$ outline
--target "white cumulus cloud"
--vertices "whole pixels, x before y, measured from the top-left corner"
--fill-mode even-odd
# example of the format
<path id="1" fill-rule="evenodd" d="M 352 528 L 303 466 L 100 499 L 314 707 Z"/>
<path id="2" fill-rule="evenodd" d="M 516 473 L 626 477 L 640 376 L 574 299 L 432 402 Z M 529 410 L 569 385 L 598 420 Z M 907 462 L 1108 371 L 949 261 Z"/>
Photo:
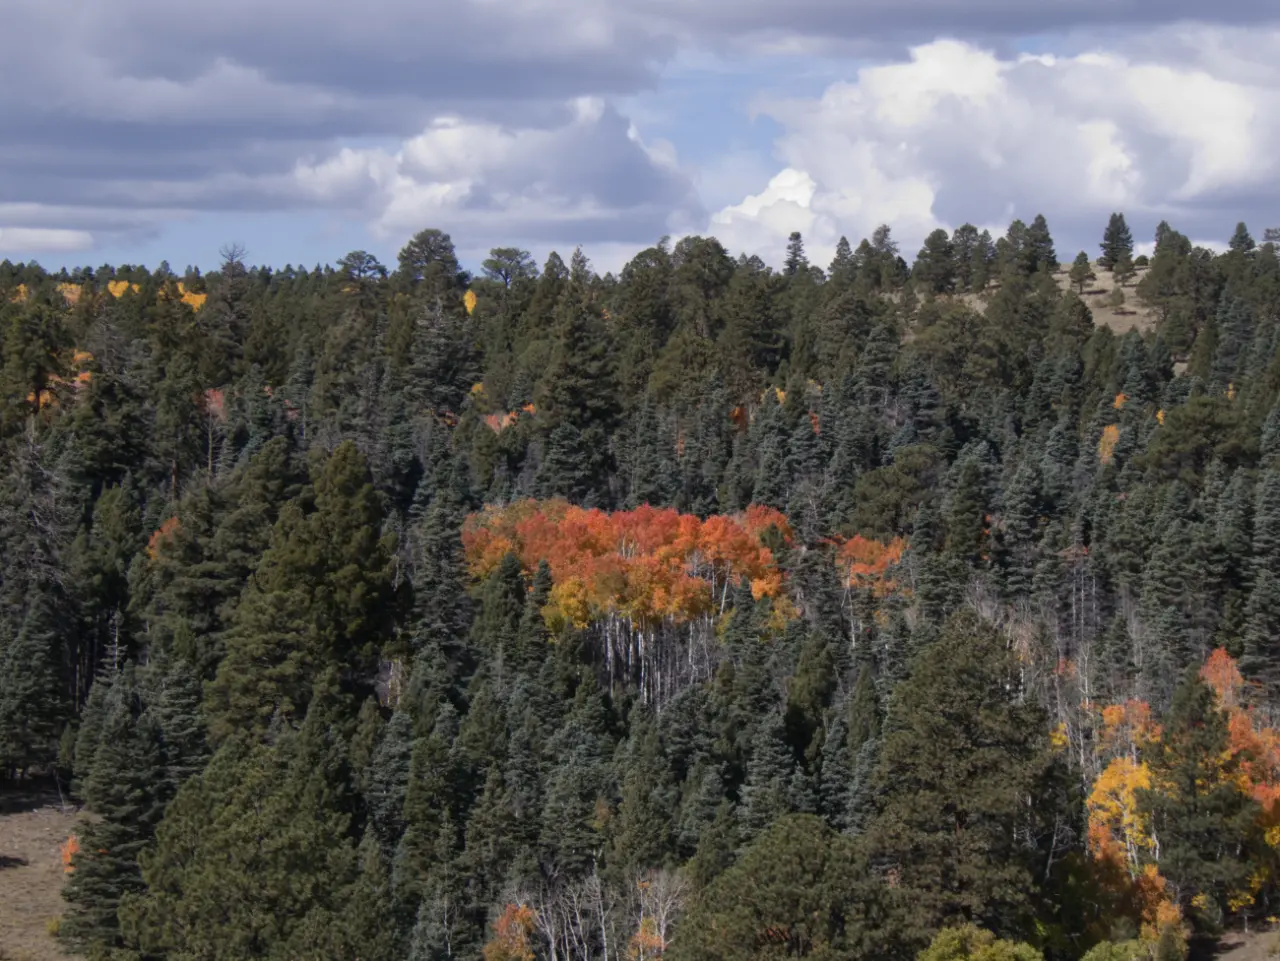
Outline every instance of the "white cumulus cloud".
<path id="1" fill-rule="evenodd" d="M 906 255 L 911 257 L 928 231 L 969 221 L 1001 231 L 1013 217 L 1047 216 L 1062 252 L 1093 248 L 1110 211 L 1123 210 L 1141 239 L 1162 218 L 1195 238 L 1229 234 L 1238 218 L 1277 219 L 1280 119 L 1272 107 L 1280 95 L 1280 33 L 1272 32 L 1264 43 L 1256 30 L 1245 49 L 1254 60 L 1228 65 L 1222 57 L 1222 32 L 1178 33 L 1176 56 L 1156 42 L 1139 51 L 1086 52 L 1071 56 L 1027 55 L 1004 57 L 971 43 L 945 39 L 914 47 L 905 61 L 864 67 L 851 80 L 832 84 L 816 99 L 762 100 L 756 109 L 784 127 L 774 149 L 783 169 L 763 190 L 710 216 L 710 227 L 725 243 L 779 261 L 788 232 L 802 230 L 812 259 L 824 263 L 842 234 L 855 243 L 881 223 L 890 224 Z"/>

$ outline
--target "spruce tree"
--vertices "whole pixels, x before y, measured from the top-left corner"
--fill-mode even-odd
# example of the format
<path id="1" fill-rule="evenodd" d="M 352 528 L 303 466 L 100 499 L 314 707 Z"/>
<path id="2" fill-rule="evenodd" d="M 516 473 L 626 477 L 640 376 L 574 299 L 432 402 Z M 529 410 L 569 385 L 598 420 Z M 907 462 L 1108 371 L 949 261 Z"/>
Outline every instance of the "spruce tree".
<path id="1" fill-rule="evenodd" d="M 246 737 L 226 740 L 203 773 L 182 786 L 157 833 L 157 844 L 140 858 L 147 891 L 126 899 L 119 912 L 126 937 L 146 954 L 213 959 L 316 956 L 316 945 L 343 938 L 347 923 L 366 924 L 370 919 L 345 917 L 362 886 L 360 857 L 351 832 L 352 799 L 341 720 L 348 710 L 332 696 L 333 674 L 320 685 L 300 730 L 284 732 L 274 745 L 251 744 Z"/>
<path id="2" fill-rule="evenodd" d="M 32 601 L 16 637 L 0 650 L 0 769 L 21 776 L 32 770 L 50 767 L 57 759 L 62 722 L 65 712 L 62 681 L 58 663 L 60 641 L 58 617 L 50 601 L 45 596 L 37 596 Z"/>
<path id="3" fill-rule="evenodd" d="M 59 932 L 77 950 L 100 957 L 125 944 L 117 912 L 130 895 L 140 895 L 145 885 L 138 858 L 152 840 L 163 813 L 165 776 L 159 729 L 148 714 L 137 714 L 138 704 L 127 679 L 117 682 L 89 775 L 83 787 L 86 806 L 96 816 L 83 824 L 79 832 L 79 851 L 72 857 L 70 878 L 63 894 L 70 907 Z"/>
<path id="4" fill-rule="evenodd" d="M 775 712 L 770 712 L 759 721 L 751 741 L 751 751 L 746 767 L 746 780 L 742 790 L 742 805 L 739 813 L 743 840 L 749 842 L 766 829 L 780 817 L 794 809 L 794 782 L 796 774 L 794 758 L 785 740 L 785 728 L 782 718 Z"/>
<path id="5" fill-rule="evenodd" d="M 382 512 L 363 457 L 349 441 L 338 448 L 320 470 L 312 493 L 306 492 L 283 509 L 268 548 L 246 591 L 227 639 L 227 654 L 210 689 L 211 728 L 216 738 L 225 738 L 236 730 L 264 731 L 273 716 L 300 719 L 305 713 L 315 680 L 328 667 L 339 667 L 351 685 L 368 685 L 376 655 L 385 641 L 392 613 L 390 542 L 381 535 Z"/>

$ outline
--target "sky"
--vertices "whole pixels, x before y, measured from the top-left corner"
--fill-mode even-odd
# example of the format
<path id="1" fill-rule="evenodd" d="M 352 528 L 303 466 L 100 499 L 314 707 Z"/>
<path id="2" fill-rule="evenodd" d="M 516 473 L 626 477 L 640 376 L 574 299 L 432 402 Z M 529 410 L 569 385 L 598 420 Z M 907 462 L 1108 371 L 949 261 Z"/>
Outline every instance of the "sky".
<path id="1" fill-rule="evenodd" d="M 729 250 L 780 264 L 790 231 L 801 231 L 811 261 L 825 266 L 841 235 L 856 243 L 886 222 L 909 260 L 930 231 L 970 222 L 1001 235 L 1012 219 L 1046 215 L 1062 260 L 1096 247 L 1111 211 L 1124 212 L 1143 251 L 1161 219 L 1205 246 L 1221 247 L 1241 220 L 1258 236 L 1280 219 L 1280 5 L 1270 0 L 788 0 L 369 0 L 355 6 L 333 0 L 114 0 L 6 0 L 0 58 L 0 257 L 53 267 L 126 263 L 214 269 L 226 244 L 240 243 L 254 264 L 314 266 L 360 248 L 394 267 L 397 251 L 421 228 L 448 231 L 465 265 L 475 269 L 493 246 L 519 246 L 539 258 L 581 247 L 598 271 L 614 270 L 663 236 L 715 235 Z"/>

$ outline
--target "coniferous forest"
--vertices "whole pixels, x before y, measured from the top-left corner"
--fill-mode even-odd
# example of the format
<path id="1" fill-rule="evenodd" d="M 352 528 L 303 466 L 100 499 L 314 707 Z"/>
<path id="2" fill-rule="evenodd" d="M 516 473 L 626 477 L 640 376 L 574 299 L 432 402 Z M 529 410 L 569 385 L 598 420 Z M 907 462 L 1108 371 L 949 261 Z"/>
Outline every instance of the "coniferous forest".
<path id="1" fill-rule="evenodd" d="M 1241 225 L 1219 255 L 1161 223 L 1148 259 L 1116 213 L 1093 253 L 1059 255 L 1042 216 L 996 239 L 970 226 L 932 233 L 909 265 L 886 227 L 819 267 L 793 234 L 780 271 L 701 236 L 661 242 L 605 277 L 579 251 L 538 264 L 522 249 L 496 248 L 475 274 L 461 269 L 449 235 L 424 229 L 389 266 L 358 250 L 328 268 L 253 268 L 233 246 L 215 273 L 124 266 L 49 273 L 34 265 L 0 264 L 0 775 L 8 790 L 50 782 L 84 808 L 68 856 L 59 939 L 65 951 L 112 961 L 748 961 L 787 958 L 862 961 L 1176 961 L 1225 931 L 1268 926 L 1280 912 L 1280 254 Z M 1085 298 L 1104 274 L 1133 323 L 1098 323 Z"/>

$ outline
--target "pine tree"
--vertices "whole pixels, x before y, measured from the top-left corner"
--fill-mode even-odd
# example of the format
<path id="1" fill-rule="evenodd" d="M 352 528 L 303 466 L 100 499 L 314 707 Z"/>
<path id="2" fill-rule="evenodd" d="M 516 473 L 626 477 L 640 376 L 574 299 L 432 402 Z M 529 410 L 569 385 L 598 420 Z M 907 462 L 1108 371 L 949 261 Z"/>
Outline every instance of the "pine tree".
<path id="1" fill-rule="evenodd" d="M 1015 839 L 1031 830 L 1036 801 L 1045 787 L 1048 764 L 1045 725 L 1037 707 L 1020 697 L 1014 685 L 1019 672 L 1001 636 L 970 613 L 951 617 L 938 640 L 919 654 L 908 677 L 897 689 L 889 712 L 876 781 L 878 812 L 867 833 L 873 859 L 895 873 L 895 896 L 910 907 L 910 919 L 900 932 L 901 944 L 927 943 L 928 933 L 949 920 L 972 920 L 996 931 L 1017 931 L 1028 923 L 1035 890 L 1034 853 Z"/>
<path id="2" fill-rule="evenodd" d="M 412 721 L 407 711 L 397 710 L 387 724 L 372 760 L 367 801 L 373 832 L 388 851 L 392 851 L 404 830 L 404 807 L 409 778 L 412 753 Z"/>
<path id="3" fill-rule="evenodd" d="M 1131 259 L 1133 251 L 1133 238 L 1122 213 L 1112 213 L 1101 243 L 1102 255 L 1099 259 L 1099 265 L 1103 268 L 1110 271 L 1123 255 L 1128 255 Z"/>
<path id="4" fill-rule="evenodd" d="M 185 782 L 202 770 L 210 755 L 206 737 L 207 723 L 203 708 L 202 685 L 192 665 L 182 658 L 161 655 L 149 664 L 142 678 L 148 712 L 159 732 L 164 770 L 163 796 L 166 802 L 171 799 Z"/>
<path id="5" fill-rule="evenodd" d="M 1235 253 L 1246 254 L 1253 252 L 1256 248 L 1256 244 L 1249 232 L 1247 226 L 1244 222 L 1239 222 L 1228 245 L 1230 250 Z"/>
<path id="6" fill-rule="evenodd" d="M 1068 278 L 1075 287 L 1078 294 L 1083 295 L 1086 286 L 1097 278 L 1092 265 L 1086 252 L 1080 251 L 1073 262 Z"/>
<path id="7" fill-rule="evenodd" d="M 807 269 L 808 261 L 804 251 L 802 236 L 799 232 L 792 232 L 789 237 L 784 267 L 785 276 L 792 277 Z"/>
<path id="8" fill-rule="evenodd" d="M 655 724 L 646 717 L 634 720 L 630 742 L 622 753 L 617 779 L 620 785 L 620 800 L 614 826 L 614 864 L 626 870 L 639 870 L 661 866 L 669 855 L 676 804 L 676 793 L 669 768 L 665 761 Z"/>
<path id="9" fill-rule="evenodd" d="M 1051 273 L 1055 272 L 1059 266 L 1051 235 L 1045 217 L 1038 213 L 1027 230 L 1026 243 L 1027 272 L 1032 273 L 1041 270 Z"/>
<path id="10" fill-rule="evenodd" d="M 718 876 L 698 897 L 672 946 L 671 957 L 677 961 L 746 961 L 762 957 L 831 958 L 856 956 L 864 950 L 874 957 L 878 944 L 867 944 L 883 902 L 865 878 L 866 864 L 851 844 L 813 815 L 791 815 L 779 821 L 747 848 L 738 862 Z"/>

